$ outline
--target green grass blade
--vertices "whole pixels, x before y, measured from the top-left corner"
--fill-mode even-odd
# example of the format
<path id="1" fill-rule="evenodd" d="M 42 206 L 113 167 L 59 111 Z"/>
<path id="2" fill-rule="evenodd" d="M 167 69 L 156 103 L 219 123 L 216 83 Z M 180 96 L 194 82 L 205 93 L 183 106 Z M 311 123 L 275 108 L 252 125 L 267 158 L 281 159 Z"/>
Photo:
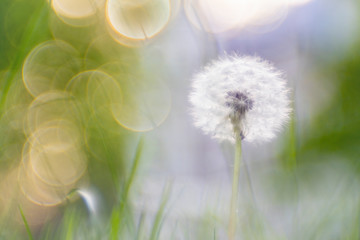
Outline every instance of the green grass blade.
<path id="1" fill-rule="evenodd" d="M 74 237 L 74 216 L 72 213 L 66 220 L 67 225 L 66 238 L 64 239 L 68 240 L 72 240 Z"/>
<path id="2" fill-rule="evenodd" d="M 138 225 L 136 236 L 135 240 L 136 238 L 136 240 L 140 240 L 142 236 L 144 223 L 145 219 L 145 215 L 144 211 L 142 211 Z"/>
<path id="3" fill-rule="evenodd" d="M 143 137 L 141 137 L 137 146 L 130 173 L 130 175 L 128 179 L 125 184 L 121 197 L 120 201 L 120 205 L 113 210 L 110 222 L 111 226 L 111 230 L 110 239 L 117 239 L 119 234 L 121 231 L 122 224 L 124 217 L 124 209 L 127 203 L 127 201 L 128 195 L 138 169 L 141 156 L 143 149 L 144 141 Z"/>
<path id="4" fill-rule="evenodd" d="M 141 156 L 143 149 L 144 141 L 143 137 L 141 137 L 137 146 L 137 147 L 134 159 L 133 160 L 133 166 L 132 164 L 130 175 L 127 181 L 126 180 L 125 188 L 124 188 L 122 200 L 124 201 L 127 199 L 128 195 L 130 189 L 138 169 Z"/>
<path id="5" fill-rule="evenodd" d="M 160 231 L 161 227 L 162 219 L 163 221 L 164 211 L 170 196 L 170 189 L 171 189 L 170 185 L 167 185 L 163 191 L 161 203 L 156 215 L 154 223 L 152 229 L 150 240 L 155 240 L 159 238 Z"/>
<path id="6" fill-rule="evenodd" d="M 120 231 L 120 210 L 118 208 L 114 208 L 112 214 L 110 222 L 111 226 L 110 239 L 114 240 L 117 239 L 118 239 L 118 235 Z"/>
<path id="7" fill-rule="evenodd" d="M 19 205 L 19 209 L 23 222 L 24 222 L 27 233 L 30 240 L 33 240 L 33 238 L 30 227 L 29 226 L 25 216 L 23 212 L 21 207 Z"/>

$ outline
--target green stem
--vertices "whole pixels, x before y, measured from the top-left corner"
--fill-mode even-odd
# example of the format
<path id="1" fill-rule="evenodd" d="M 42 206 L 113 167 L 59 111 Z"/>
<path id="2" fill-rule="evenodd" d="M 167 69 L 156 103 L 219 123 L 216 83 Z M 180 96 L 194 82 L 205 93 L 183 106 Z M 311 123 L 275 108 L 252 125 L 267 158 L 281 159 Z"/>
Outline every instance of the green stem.
<path id="1" fill-rule="evenodd" d="M 229 240 L 233 240 L 235 237 L 236 228 L 236 224 L 238 208 L 237 209 L 238 203 L 238 196 L 239 182 L 239 178 L 241 159 L 241 141 L 240 134 L 236 134 L 235 154 L 234 163 L 233 175 L 232 192 L 231 202 L 230 209 L 229 223 L 228 230 Z"/>

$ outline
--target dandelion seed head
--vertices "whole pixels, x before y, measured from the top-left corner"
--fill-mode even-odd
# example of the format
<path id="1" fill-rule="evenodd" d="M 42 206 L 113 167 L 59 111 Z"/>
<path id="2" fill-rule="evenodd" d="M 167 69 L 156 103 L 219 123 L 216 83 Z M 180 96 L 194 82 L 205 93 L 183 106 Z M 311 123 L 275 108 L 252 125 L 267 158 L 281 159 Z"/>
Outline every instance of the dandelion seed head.
<path id="1" fill-rule="evenodd" d="M 275 137 L 276 134 L 289 119 L 290 109 L 289 91 L 282 73 L 276 69 L 269 63 L 257 57 L 232 55 L 227 55 L 214 61 L 208 65 L 200 72 L 194 75 L 192 83 L 192 91 L 189 98 L 192 108 L 192 115 L 194 119 L 195 126 L 201 128 L 204 132 L 221 141 L 227 140 L 234 142 L 236 137 L 233 130 L 238 128 L 238 132 L 243 140 L 250 142 L 258 142 L 267 141 Z"/>

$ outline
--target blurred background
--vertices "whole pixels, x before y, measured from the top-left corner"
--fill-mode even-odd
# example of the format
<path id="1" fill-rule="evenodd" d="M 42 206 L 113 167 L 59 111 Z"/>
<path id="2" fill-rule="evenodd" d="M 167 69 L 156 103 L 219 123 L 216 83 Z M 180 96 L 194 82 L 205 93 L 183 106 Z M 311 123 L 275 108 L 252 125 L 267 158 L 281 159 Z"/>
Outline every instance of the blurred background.
<path id="1" fill-rule="evenodd" d="M 212 60 L 226 53 L 260 56 L 270 61 L 287 76 L 294 109 L 291 122 L 274 141 L 264 144 L 243 143 L 243 161 L 241 168 L 237 239 L 360 239 L 360 233 L 360 85 L 360 45 L 359 2 L 354 0 L 112 0 L 0 0 L 0 239 L 227 239 L 226 234 L 231 188 L 233 146 L 228 143 L 218 143 L 194 127 L 190 115 L 188 97 L 192 76 Z"/>

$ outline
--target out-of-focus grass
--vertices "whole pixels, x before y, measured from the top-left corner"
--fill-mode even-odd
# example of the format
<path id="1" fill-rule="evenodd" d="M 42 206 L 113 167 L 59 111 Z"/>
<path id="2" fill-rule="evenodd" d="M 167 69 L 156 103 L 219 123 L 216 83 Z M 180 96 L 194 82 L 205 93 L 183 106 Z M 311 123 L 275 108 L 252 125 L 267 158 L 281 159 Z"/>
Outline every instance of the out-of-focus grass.
<path id="1" fill-rule="evenodd" d="M 48 4 L 44 1 L 30 1 L 33 5 L 33 9 L 19 9 L 26 12 L 30 11 L 34 12 L 29 15 L 29 19 L 22 19 L 26 22 L 24 32 L 20 35 L 19 44 L 14 50 L 14 48 L 9 41 L 5 41 L 0 45 L 4 47 L 2 52 L 4 56 L 8 55 L 9 57 L 7 62 L 3 64 L 3 67 L 8 68 L 8 72 L 1 82 L 0 101 L 0 111 L 2 116 L 2 111 L 3 105 L 6 99 L 8 91 L 16 74 L 19 72 L 22 66 L 22 63 L 27 54 L 30 49 L 42 40 L 50 38 L 49 30 L 47 26 L 49 8 Z M 1 7 L 5 12 L 14 1 L 2 1 L 3 6 Z M 7 22 L 6 19 L 9 13 L 3 13 L 3 22 Z M 6 35 L 5 30 L 2 34 Z"/>
<path id="2" fill-rule="evenodd" d="M 310 156 L 318 153 L 343 156 L 355 164 L 354 167 L 358 168 L 360 152 L 359 143 L 360 145 L 360 109 L 359 111 L 360 95 L 358 94 L 360 87 L 360 82 L 358 81 L 360 74 L 360 57 L 355 53 L 360 50 L 359 46 L 354 46 L 351 54 L 344 60 L 333 66 L 325 66 L 324 71 L 337 77 L 335 83 L 330 82 L 329 84 L 337 84 L 336 93 L 327 107 L 313 123 L 311 127 L 307 132 L 307 140 L 302 147 L 302 153 L 307 154 L 303 161 L 311 160 Z"/>
<path id="3" fill-rule="evenodd" d="M 164 194 L 158 210 L 154 220 L 153 227 L 148 230 L 143 228 L 144 215 L 140 218 L 140 222 L 138 226 L 136 226 L 134 212 L 134 210 L 128 197 L 132 185 L 137 173 L 140 162 L 143 149 L 144 140 L 141 138 L 137 146 L 129 175 L 122 189 L 119 193 L 119 197 L 117 205 L 112 209 L 112 213 L 108 220 L 102 216 L 95 216 L 100 218 L 98 219 L 93 219 L 87 209 L 81 206 L 82 204 L 78 202 L 67 207 L 62 218 L 49 225 L 45 226 L 39 236 L 39 239 L 109 239 L 150 239 L 152 240 L 159 239 L 158 236 L 163 218 L 164 210 L 168 200 L 170 188 L 164 189 Z"/>
<path id="4" fill-rule="evenodd" d="M 138 144 L 129 176 L 125 182 L 121 192 L 120 191 L 118 204 L 112 209 L 112 213 L 109 221 L 98 219 L 90 222 L 82 210 L 74 205 L 66 209 L 63 218 L 55 225 L 44 228 L 43 235 L 40 239 L 123 239 L 148 239 L 155 240 L 159 239 L 159 234 L 163 220 L 165 207 L 168 201 L 170 194 L 171 187 L 165 188 L 161 202 L 158 211 L 154 217 L 153 226 L 148 229 L 144 228 L 145 215 L 142 213 L 138 224 L 135 223 L 136 219 L 134 214 L 134 210 L 128 197 L 132 185 L 139 167 L 144 141 L 142 137 Z"/>
<path id="5" fill-rule="evenodd" d="M 19 210 L 23 221 L 28 235 L 29 240 L 32 240 L 33 238 L 30 227 L 29 226 L 25 216 L 21 208 L 21 206 L 19 206 Z"/>
<path id="6" fill-rule="evenodd" d="M 22 0 L 12 1 L 5 0 L 0 2 L 0 48 L 1 52 L 0 65 L 0 119 L 2 124 L 0 128 L 1 137 L 0 156 L 1 175 L 0 180 L 15 166 L 21 163 L 21 148 L 10 151 L 10 147 L 23 144 L 28 137 L 22 130 L 21 121 L 27 117 L 23 115 L 16 116 L 12 119 L 7 115 L 14 106 L 15 111 L 20 106 L 27 106 L 31 103 L 32 99 L 26 91 L 22 78 L 22 68 L 25 58 L 36 45 L 44 41 L 60 36 L 70 44 L 77 46 L 81 56 L 87 60 L 82 59 L 79 71 L 97 68 L 109 61 L 115 61 L 124 57 L 128 60 L 126 64 L 133 65 L 131 61 L 136 58 L 135 51 L 118 46 L 116 54 L 109 56 L 101 50 L 93 51 L 91 55 L 88 51 L 91 41 L 98 37 L 93 32 L 97 29 L 86 27 L 77 27 L 67 26 L 55 17 L 48 2 L 44 0 L 36 0 L 26 1 Z M 88 165 L 87 170 L 92 183 L 101 190 L 104 207 L 104 215 L 108 217 L 110 212 L 115 211 L 113 207 L 117 203 L 122 206 L 122 212 L 129 207 L 127 196 L 136 173 L 142 147 L 142 140 L 137 151 L 130 177 L 127 181 L 124 181 L 124 174 L 127 164 L 124 159 L 126 154 L 125 145 L 135 135 L 119 126 L 105 126 L 104 117 L 100 113 L 99 116 L 92 117 L 93 121 L 81 126 L 86 132 Z M 72 205 L 79 206 L 79 201 L 69 204 L 65 203 L 56 219 L 49 219 L 42 227 L 36 226 L 33 234 L 35 238 L 50 239 L 72 239 L 79 234 L 79 229 L 83 228 L 88 216 Z M 0 238 L 9 236 L 8 231 L 22 235 L 22 227 L 12 223 L 13 212 L 1 211 Z M 94 113 L 82 105 L 77 105 L 83 119 L 88 120 L 88 116 Z M 121 223 L 128 223 L 126 216 L 130 218 L 128 209 L 120 217 L 118 227 L 122 227 Z M 79 32 L 89 34 L 87 39 L 81 34 L 80 38 L 72 38 L 71 34 Z M 13 120 L 20 121 L 19 130 L 9 127 Z M 30 231 L 31 221 L 24 221 L 25 228 Z M 121 67 L 122 73 L 129 70 L 125 67 Z M 59 28 L 67 34 L 60 35 Z M 14 158 L 7 156 L 14 151 Z M 22 217 L 26 216 L 26 212 L 21 212 Z M 114 239 L 118 239 L 118 234 L 114 234 Z M 11 239 L 21 239 L 20 235 Z M 109 228 L 104 224 L 108 220 L 103 220 L 104 227 Z M 100 233 L 107 234 L 104 229 Z M 100 239 L 94 235 L 92 239 Z M 123 191 L 120 187 L 125 184 Z M 4 210 L 8 206 L 1 206 Z M 24 102 L 22 97 L 27 96 Z M 59 74 L 55 71 L 52 75 Z M 55 32 L 54 26 L 58 27 Z M 10 198 L 13 196 L 2 196 Z M 70 214 L 70 210 L 75 212 Z"/>
<path id="7" fill-rule="evenodd" d="M 170 196 L 171 185 L 167 185 L 169 186 L 166 186 L 163 192 L 162 199 L 158 210 L 157 211 L 156 216 L 154 220 L 152 228 L 150 238 L 148 239 L 152 240 L 156 240 L 159 239 L 160 230 L 163 219 L 165 208 Z"/>
<path id="8" fill-rule="evenodd" d="M 113 209 L 112 214 L 110 221 L 111 227 L 111 239 L 117 239 L 119 234 L 121 234 L 123 227 L 123 226 L 127 223 L 123 221 L 126 219 L 125 210 L 126 207 L 129 207 L 128 202 L 128 195 L 132 184 L 139 166 L 141 154 L 143 149 L 143 138 L 141 138 L 138 144 L 132 166 L 129 178 L 126 180 L 125 185 L 120 196 L 117 206 Z"/>

